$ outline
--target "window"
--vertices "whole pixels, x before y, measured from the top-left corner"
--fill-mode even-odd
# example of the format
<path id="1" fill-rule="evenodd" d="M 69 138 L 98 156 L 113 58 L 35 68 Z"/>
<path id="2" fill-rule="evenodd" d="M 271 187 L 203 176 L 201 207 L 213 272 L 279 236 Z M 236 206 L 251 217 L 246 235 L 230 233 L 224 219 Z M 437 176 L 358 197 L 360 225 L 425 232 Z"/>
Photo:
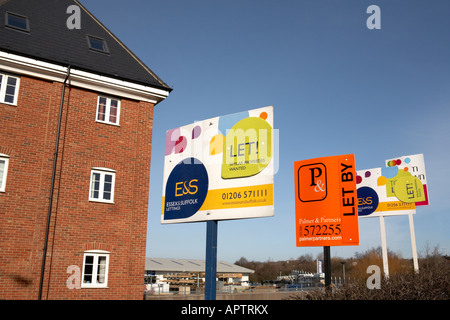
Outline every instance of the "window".
<path id="1" fill-rule="evenodd" d="M 9 157 L 7 155 L 1 154 L 0 155 L 0 192 L 5 192 L 5 188 L 7 175 L 9 161 Z"/>
<path id="2" fill-rule="evenodd" d="M 104 168 L 93 168 L 91 171 L 90 189 L 89 198 L 90 201 L 114 203 L 114 193 L 115 175 L 115 171 L 110 169 Z"/>
<path id="3" fill-rule="evenodd" d="M 109 53 L 105 40 L 97 37 L 91 36 L 87 36 L 89 47 L 92 50 L 105 53 Z"/>
<path id="4" fill-rule="evenodd" d="M 23 31 L 28 32 L 30 31 L 29 25 L 29 21 L 27 17 L 13 13 L 9 12 L 6 12 L 6 16 L 5 23 L 6 21 L 6 26 L 14 29 Z"/>
<path id="5" fill-rule="evenodd" d="M 17 104 L 18 91 L 20 79 L 17 77 L 0 73 L 0 103 L 5 103 L 15 105 Z"/>
<path id="6" fill-rule="evenodd" d="M 102 96 L 99 96 L 98 99 L 97 110 L 96 121 L 110 124 L 119 125 L 120 109 L 120 100 Z"/>
<path id="7" fill-rule="evenodd" d="M 91 251 L 85 251 L 83 261 L 82 288 L 106 288 L 108 279 L 109 257 L 109 252 L 105 251 L 97 250 Z"/>

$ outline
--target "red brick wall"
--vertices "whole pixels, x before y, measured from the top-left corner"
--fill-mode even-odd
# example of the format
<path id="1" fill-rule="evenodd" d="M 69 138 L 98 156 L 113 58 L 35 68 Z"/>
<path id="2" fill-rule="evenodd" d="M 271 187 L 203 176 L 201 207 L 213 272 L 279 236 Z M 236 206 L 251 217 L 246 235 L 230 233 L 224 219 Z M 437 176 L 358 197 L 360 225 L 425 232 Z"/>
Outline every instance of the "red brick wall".
<path id="1" fill-rule="evenodd" d="M 151 138 L 154 104 L 121 98 L 120 126 L 109 125 L 95 122 L 96 108 L 98 93 L 67 86 L 62 123 L 50 233 L 42 299 L 142 299 L 147 225 L 147 212 L 151 149 Z M 2 287 L 0 298 L 13 299 L 37 299 L 39 286 L 52 168 L 62 84 L 25 77 L 21 77 L 17 107 L 0 104 L 0 152 L 10 156 L 6 193 L 0 193 L 0 226 L 2 233 L 0 241 L 0 280 Z M 108 288 L 93 288 L 69 289 L 65 283 L 71 274 L 66 272 L 68 267 L 74 265 L 83 268 L 83 252 L 91 249 L 102 249 L 110 252 Z M 91 167 L 106 167 L 116 170 L 114 204 L 89 202 L 89 188 Z"/>

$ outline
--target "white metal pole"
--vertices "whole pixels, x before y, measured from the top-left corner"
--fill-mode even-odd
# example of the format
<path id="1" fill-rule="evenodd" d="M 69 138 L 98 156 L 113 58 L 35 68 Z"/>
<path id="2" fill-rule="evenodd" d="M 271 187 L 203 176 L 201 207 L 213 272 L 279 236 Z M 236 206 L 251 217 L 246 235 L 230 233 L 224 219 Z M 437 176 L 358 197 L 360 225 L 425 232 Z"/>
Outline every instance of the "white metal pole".
<path id="1" fill-rule="evenodd" d="M 415 238 L 414 225 L 413 218 L 413 214 L 410 213 L 408 216 L 409 216 L 409 223 L 410 229 L 411 241 L 413 257 L 414 269 L 417 274 L 419 271 L 418 261 L 416 243 Z"/>
<path id="2" fill-rule="evenodd" d="M 382 247 L 383 267 L 384 273 L 386 278 L 390 277 L 389 276 L 388 261 L 387 247 L 386 242 L 386 236 L 385 227 L 384 216 L 380 215 L 380 225 L 381 237 Z"/>

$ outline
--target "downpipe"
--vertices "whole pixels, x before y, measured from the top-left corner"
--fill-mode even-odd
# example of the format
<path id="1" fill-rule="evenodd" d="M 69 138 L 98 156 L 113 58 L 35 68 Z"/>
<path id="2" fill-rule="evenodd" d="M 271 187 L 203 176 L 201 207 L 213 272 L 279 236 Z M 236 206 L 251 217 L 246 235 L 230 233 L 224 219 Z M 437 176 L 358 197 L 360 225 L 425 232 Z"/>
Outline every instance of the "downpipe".
<path id="1" fill-rule="evenodd" d="M 62 88 L 60 105 L 57 132 L 55 147 L 55 151 L 54 155 L 52 176 L 48 210 L 47 216 L 47 220 L 44 245 L 40 279 L 39 292 L 38 300 L 42 300 L 42 294 L 43 284 L 45 269 L 46 260 L 48 245 L 49 232 L 51 215 L 53 200 L 54 188 L 56 176 L 56 170 L 58 157 L 59 145 L 60 134 L 63 109 L 64 99 L 65 93 L 66 83 L 70 75 L 70 64 L 67 68 L 67 72 Z"/>

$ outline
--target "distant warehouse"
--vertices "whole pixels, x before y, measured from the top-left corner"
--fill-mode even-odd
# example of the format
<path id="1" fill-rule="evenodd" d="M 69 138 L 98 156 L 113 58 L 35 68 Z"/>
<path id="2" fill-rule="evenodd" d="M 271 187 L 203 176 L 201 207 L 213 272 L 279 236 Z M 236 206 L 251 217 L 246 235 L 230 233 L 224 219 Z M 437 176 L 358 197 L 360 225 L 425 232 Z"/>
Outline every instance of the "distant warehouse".
<path id="1" fill-rule="evenodd" d="M 164 291 L 181 289 L 180 287 L 189 288 L 193 289 L 204 286 L 205 276 L 205 260 L 185 259 L 155 258 L 146 258 L 145 265 L 147 290 L 157 287 Z M 225 286 L 240 286 L 245 287 L 249 285 L 249 275 L 255 271 L 230 263 L 221 261 L 217 261 L 217 275 L 218 287 Z"/>

